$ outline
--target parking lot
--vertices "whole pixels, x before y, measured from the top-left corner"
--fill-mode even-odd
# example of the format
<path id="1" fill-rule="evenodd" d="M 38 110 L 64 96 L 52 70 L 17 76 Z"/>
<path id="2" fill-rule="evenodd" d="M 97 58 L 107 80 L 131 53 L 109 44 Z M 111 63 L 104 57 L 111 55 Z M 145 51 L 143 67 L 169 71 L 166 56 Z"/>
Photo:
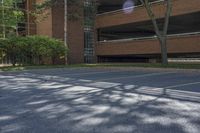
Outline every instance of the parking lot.
<path id="1" fill-rule="evenodd" d="M 32 70 L 17 72 L 0 72 L 0 133 L 200 133 L 200 72 L 196 71 L 185 71 L 132 68 L 60 68 L 56 69 Z"/>

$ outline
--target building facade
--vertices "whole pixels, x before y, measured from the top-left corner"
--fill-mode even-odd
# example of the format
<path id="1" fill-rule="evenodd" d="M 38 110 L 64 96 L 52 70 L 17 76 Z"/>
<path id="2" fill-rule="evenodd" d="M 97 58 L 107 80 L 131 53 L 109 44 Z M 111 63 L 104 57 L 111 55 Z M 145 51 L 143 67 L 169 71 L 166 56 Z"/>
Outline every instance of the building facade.
<path id="1" fill-rule="evenodd" d="M 97 6 L 96 14 L 93 14 L 94 8 L 92 0 L 81 0 L 83 8 L 78 8 L 79 15 L 79 19 L 75 20 L 68 19 L 68 34 L 69 59 L 69 63 L 74 64 L 78 63 L 109 62 L 152 62 L 159 61 L 160 57 L 160 49 L 159 42 L 157 41 L 152 23 L 148 16 L 146 11 L 139 1 L 135 0 L 99 0 Z M 170 18 L 167 43 L 168 52 L 169 58 L 190 57 L 200 57 L 200 0 L 172 0 L 173 6 L 172 14 Z M 28 34 L 32 34 L 47 35 L 56 38 L 63 39 L 64 35 L 64 7 L 62 2 L 48 10 L 49 14 L 46 19 L 34 25 L 27 25 L 29 28 Z M 152 0 L 152 8 L 157 18 L 159 26 L 161 27 L 163 22 L 163 18 L 165 14 L 165 2 L 162 0 Z M 29 10 L 31 6 L 30 0 L 26 7 Z M 37 0 L 32 2 L 40 3 L 43 0 Z M 30 17 L 28 21 L 32 21 Z"/>

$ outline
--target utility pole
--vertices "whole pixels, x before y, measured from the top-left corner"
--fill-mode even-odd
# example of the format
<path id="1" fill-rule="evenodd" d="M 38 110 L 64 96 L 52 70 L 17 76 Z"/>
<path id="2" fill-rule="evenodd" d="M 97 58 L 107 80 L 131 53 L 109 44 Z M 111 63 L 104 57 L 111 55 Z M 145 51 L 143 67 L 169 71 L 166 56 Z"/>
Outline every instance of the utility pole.
<path id="1" fill-rule="evenodd" d="M 2 30 L 3 38 L 7 37 L 6 36 L 6 32 L 5 23 L 4 19 L 5 21 L 5 13 L 4 4 L 4 0 L 1 0 L 2 8 L 2 28 L 3 32 Z"/>
<path id="2" fill-rule="evenodd" d="M 68 25 L 67 27 L 68 21 L 68 16 L 67 18 L 68 13 L 67 9 L 68 11 L 68 4 L 67 0 L 64 0 L 64 44 L 67 49 L 67 39 L 68 41 L 67 37 L 68 38 L 67 33 L 67 29 Z M 68 64 L 68 60 L 67 53 L 65 55 L 65 64 Z"/>

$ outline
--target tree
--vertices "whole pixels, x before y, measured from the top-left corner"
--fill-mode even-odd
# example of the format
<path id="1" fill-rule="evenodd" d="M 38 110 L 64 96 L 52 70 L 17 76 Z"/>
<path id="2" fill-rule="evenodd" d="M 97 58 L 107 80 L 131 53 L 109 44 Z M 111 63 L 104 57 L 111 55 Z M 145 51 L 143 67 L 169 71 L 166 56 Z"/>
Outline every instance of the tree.
<path id="1" fill-rule="evenodd" d="M 166 3 L 166 12 L 165 12 L 163 28 L 161 29 L 159 28 L 157 20 L 155 15 L 153 11 L 151 5 L 152 7 L 152 5 L 149 0 L 140 0 L 141 4 L 142 3 L 146 10 L 148 14 L 148 15 L 152 21 L 154 28 L 156 34 L 159 42 L 160 44 L 161 50 L 162 64 L 168 64 L 167 46 L 167 33 L 169 24 L 169 20 L 172 10 L 172 1 L 170 0 L 164 0 L 164 3 Z"/>
<path id="2" fill-rule="evenodd" d="M 66 48 L 67 46 L 67 36 L 68 38 L 67 33 L 67 25 L 68 21 L 67 23 L 68 19 L 67 15 L 68 11 L 67 13 L 68 8 L 68 4 L 67 0 L 64 0 L 64 44 Z M 68 64 L 68 58 L 66 53 L 65 58 L 65 64 Z"/>
<path id="3" fill-rule="evenodd" d="M 1 22 L 0 20 L 0 28 L 2 32 L 0 33 L 0 37 L 5 38 L 9 36 L 10 33 L 11 35 L 14 31 L 16 35 L 17 33 L 18 35 L 18 24 L 19 22 L 23 22 L 24 15 L 24 11 L 18 8 L 17 3 L 24 1 L 22 0 L 0 0 L 0 12 L 1 10 L 0 18 Z"/>
<path id="4" fill-rule="evenodd" d="M 50 38 L 46 36 L 25 36 L 27 37 L 20 36 L 16 36 L 14 37 L 7 38 L 3 39 L 0 39 L 0 53 L 4 53 L 8 58 L 9 56 L 14 67 L 16 64 L 21 65 L 32 65 L 41 64 L 39 65 L 46 64 L 51 64 L 46 62 L 52 61 L 51 62 L 53 65 L 56 59 L 58 60 L 63 59 L 64 56 L 67 51 L 66 47 L 63 44 L 63 42 L 57 39 Z"/>

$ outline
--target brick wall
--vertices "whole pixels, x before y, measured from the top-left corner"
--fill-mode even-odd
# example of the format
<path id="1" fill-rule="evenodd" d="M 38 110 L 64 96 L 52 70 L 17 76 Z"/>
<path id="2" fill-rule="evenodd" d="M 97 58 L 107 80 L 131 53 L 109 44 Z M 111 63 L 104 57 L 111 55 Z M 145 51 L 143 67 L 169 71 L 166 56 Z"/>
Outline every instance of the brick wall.
<path id="1" fill-rule="evenodd" d="M 77 20 L 68 20 L 68 27 L 67 31 L 68 39 L 68 45 L 69 49 L 68 60 L 70 64 L 84 63 L 84 41 L 83 16 L 83 8 L 80 8 L 79 12 L 80 16 Z M 59 4 L 52 8 L 52 31 L 53 37 L 58 38 L 63 40 L 64 36 L 64 8 L 62 4 Z"/>
<path id="2" fill-rule="evenodd" d="M 155 39 L 148 39 L 144 40 L 134 40 L 130 41 L 114 42 L 101 42 L 97 43 L 96 48 L 96 54 L 97 56 L 102 55 L 125 55 L 144 54 L 160 54 L 160 47 L 159 42 Z M 167 44 L 168 49 L 168 53 L 200 53 L 200 35 L 193 35 L 193 36 L 173 37 L 168 38 L 168 46 Z"/>
<path id="3" fill-rule="evenodd" d="M 129 14 L 125 14 L 122 10 L 115 12 L 107 13 L 100 15 L 97 16 L 96 21 L 96 28 L 101 28 L 106 27 L 119 25 L 124 24 L 132 23 L 149 20 L 146 10 L 144 7 L 136 7 L 133 12 Z M 173 10 L 172 14 L 173 16 L 185 14 L 195 12 L 200 11 L 200 0 L 172 0 L 173 2 Z M 165 7 L 162 2 L 160 3 L 154 3 L 152 7 L 155 14 L 158 18 L 160 18 L 164 16 L 165 11 Z"/>

